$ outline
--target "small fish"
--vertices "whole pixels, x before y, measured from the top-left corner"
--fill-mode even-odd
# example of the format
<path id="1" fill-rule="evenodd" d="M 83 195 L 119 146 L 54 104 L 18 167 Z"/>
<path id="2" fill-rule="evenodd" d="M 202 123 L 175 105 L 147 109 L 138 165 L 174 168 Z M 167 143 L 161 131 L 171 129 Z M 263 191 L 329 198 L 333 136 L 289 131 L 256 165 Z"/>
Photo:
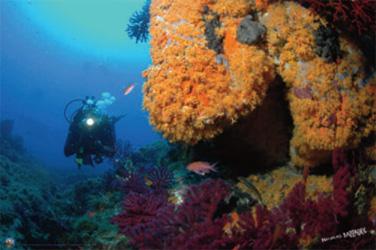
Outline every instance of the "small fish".
<path id="1" fill-rule="evenodd" d="M 135 85 L 133 82 L 132 84 L 131 84 L 123 89 L 123 93 L 124 95 L 128 95 L 130 93 L 132 93 L 130 92 L 134 89 Z"/>
<path id="2" fill-rule="evenodd" d="M 190 163 L 187 167 L 187 171 L 188 170 L 195 173 L 203 176 L 208 173 L 214 171 L 212 172 L 217 172 L 217 170 L 215 168 L 216 163 L 212 164 L 211 164 L 208 162 L 198 161 Z"/>
<path id="3" fill-rule="evenodd" d="M 9 237 L 10 238 L 6 238 L 4 243 L 5 243 L 6 248 L 13 248 L 15 245 L 15 241 L 14 239 Z"/>

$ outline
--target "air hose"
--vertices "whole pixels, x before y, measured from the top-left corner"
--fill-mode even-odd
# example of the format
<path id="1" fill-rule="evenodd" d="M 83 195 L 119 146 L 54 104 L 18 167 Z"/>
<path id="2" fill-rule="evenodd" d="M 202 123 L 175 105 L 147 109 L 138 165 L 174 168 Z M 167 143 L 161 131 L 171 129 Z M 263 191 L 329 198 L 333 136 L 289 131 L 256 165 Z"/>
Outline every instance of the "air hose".
<path id="1" fill-rule="evenodd" d="M 83 99 L 81 99 L 77 98 L 79 99 L 74 99 L 69 102 L 65 105 L 64 112 L 64 116 L 66 120 L 69 124 L 72 122 L 72 121 L 73 120 L 68 118 L 66 113 L 68 108 L 71 104 L 75 102 L 80 101 L 83 103 L 86 101 Z M 78 111 L 76 111 L 72 114 L 71 118 L 73 115 L 74 114 Z"/>

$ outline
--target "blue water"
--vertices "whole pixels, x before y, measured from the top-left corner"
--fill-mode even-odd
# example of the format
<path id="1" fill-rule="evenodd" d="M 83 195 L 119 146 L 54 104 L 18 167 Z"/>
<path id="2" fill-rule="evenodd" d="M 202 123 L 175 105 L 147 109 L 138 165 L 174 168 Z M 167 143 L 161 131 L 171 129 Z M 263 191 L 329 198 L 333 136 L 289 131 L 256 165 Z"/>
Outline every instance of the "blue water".
<path id="1" fill-rule="evenodd" d="M 73 157 L 67 159 L 63 154 L 64 143 L 69 124 L 64 119 L 63 111 L 66 103 L 73 99 L 88 96 L 98 96 L 106 90 L 116 97 L 116 101 L 107 111 L 112 115 L 127 115 L 116 126 L 117 138 L 130 141 L 135 148 L 162 139 L 149 125 L 146 112 L 142 112 L 142 78 L 140 73 L 150 65 L 149 47 L 148 43 L 138 44 L 128 38 L 125 29 L 127 21 L 132 13 L 143 5 L 143 1 L 130 0 L 94 1 L 83 0 L 77 1 L 20 0 L 14 1 L 0 0 L 1 20 L 0 48 L 1 54 L 0 62 L 1 90 L 0 119 L 15 119 L 14 133 L 23 137 L 26 149 L 41 161 L 51 168 L 65 169 L 77 172 Z M 133 82 L 136 86 L 132 93 L 127 96 L 122 95 L 122 88 Z"/>

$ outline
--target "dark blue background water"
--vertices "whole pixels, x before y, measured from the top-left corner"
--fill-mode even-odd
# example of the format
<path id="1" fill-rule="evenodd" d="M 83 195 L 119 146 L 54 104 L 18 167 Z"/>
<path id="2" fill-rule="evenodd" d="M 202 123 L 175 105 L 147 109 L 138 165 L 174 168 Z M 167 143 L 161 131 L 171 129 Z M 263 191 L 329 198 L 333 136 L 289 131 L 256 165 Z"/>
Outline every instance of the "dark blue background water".
<path id="1" fill-rule="evenodd" d="M 141 73 L 150 64 L 148 44 L 138 45 L 128 39 L 125 30 L 126 23 L 116 23 L 119 34 L 123 37 L 127 46 L 113 50 L 106 48 L 105 42 L 100 46 L 81 39 L 79 35 L 70 37 L 65 36 L 59 37 L 59 27 L 42 20 L 42 24 L 51 25 L 46 29 L 33 19 L 38 19 L 38 12 L 33 12 L 39 7 L 31 0 L 19 1 L 11 1 L 1 0 L 1 63 L 0 67 L 1 79 L 1 92 L 0 119 L 15 119 L 15 133 L 23 136 L 27 150 L 52 168 L 64 168 L 70 171 L 77 171 L 73 158 L 65 158 L 63 154 L 63 148 L 68 126 L 63 114 L 65 104 L 75 98 L 82 98 L 88 95 L 99 96 L 101 92 L 108 91 L 118 99 L 107 111 L 115 115 L 127 114 L 127 116 L 117 124 L 117 138 L 128 140 L 136 147 L 150 143 L 160 138 L 148 124 L 146 113 L 142 111 L 142 80 Z M 120 8 L 124 8 L 124 20 L 128 20 L 132 12 L 142 6 L 143 1 L 123 1 L 113 0 L 112 2 Z M 136 87 L 130 95 L 122 96 L 122 88 L 133 82 L 137 83 Z M 74 23 L 64 29 L 74 29 Z M 98 19 L 105 19 L 105 16 L 98 16 Z M 97 25 L 102 22 L 93 22 L 92 25 Z M 43 4 L 43 0 L 39 0 L 37 4 Z M 55 32 L 54 36 L 48 29 Z"/>

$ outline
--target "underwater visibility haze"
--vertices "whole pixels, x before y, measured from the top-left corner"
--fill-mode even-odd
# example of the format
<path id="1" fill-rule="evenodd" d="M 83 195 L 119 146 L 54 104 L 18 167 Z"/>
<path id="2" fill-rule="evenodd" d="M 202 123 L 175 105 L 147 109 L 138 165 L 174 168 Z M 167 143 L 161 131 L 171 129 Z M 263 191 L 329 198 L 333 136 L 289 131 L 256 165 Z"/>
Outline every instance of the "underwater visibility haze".
<path id="1" fill-rule="evenodd" d="M 109 112 L 119 115 L 126 114 L 128 122 L 124 119 L 117 129 L 117 133 L 139 147 L 158 139 L 148 125 L 146 113 L 141 112 L 141 98 L 142 80 L 140 72 L 150 63 L 148 46 L 144 44 L 136 44 L 129 39 L 125 31 L 127 22 L 132 13 L 143 5 L 137 1 L 72 1 L 1 1 L 1 8 L 1 105 L 1 118 L 15 120 L 15 132 L 22 136 L 28 149 L 46 163 L 66 169 L 70 161 L 61 154 L 68 125 L 63 116 L 64 107 L 70 100 L 87 96 L 99 97 L 102 92 L 109 92 L 118 99 L 109 108 Z M 135 92 L 123 99 L 122 88 L 133 82 L 137 83 Z M 69 107 L 68 113 L 74 111 L 79 105 Z"/>
<path id="2" fill-rule="evenodd" d="M 290 0 L 1 0 L 0 8 L 0 249 L 232 249 L 376 249 L 376 85 L 375 62 L 376 0 Z"/>

